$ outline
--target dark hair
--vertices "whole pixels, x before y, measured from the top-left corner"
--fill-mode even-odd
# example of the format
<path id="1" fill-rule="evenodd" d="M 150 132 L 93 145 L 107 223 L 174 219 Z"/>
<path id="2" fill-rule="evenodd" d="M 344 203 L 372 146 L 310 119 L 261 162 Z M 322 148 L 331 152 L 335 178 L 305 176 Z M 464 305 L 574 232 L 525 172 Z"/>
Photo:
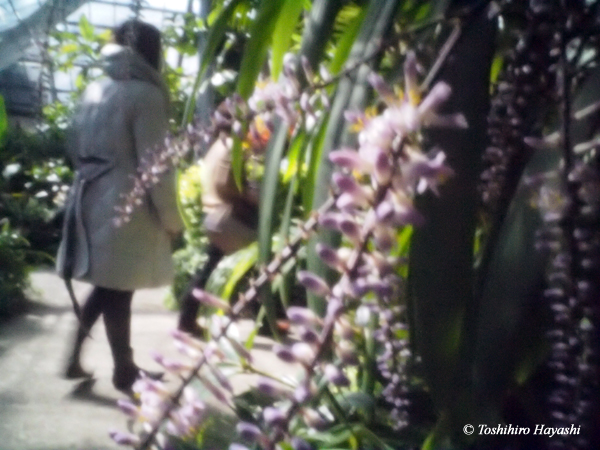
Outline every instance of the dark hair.
<path id="1" fill-rule="evenodd" d="M 113 33 L 116 43 L 120 45 L 130 47 L 138 53 L 153 67 L 157 70 L 160 70 L 161 52 L 161 37 L 160 32 L 156 27 L 136 19 L 132 19 L 125 22 L 115 29 Z"/>

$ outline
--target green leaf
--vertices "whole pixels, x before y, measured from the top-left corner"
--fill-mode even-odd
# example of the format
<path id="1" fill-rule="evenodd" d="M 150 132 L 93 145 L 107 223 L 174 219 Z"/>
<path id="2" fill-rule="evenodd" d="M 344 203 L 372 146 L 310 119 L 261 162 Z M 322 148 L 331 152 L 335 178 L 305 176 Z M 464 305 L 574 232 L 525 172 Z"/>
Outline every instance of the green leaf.
<path id="1" fill-rule="evenodd" d="M 498 83 L 497 82 L 500 74 L 504 65 L 504 56 L 500 54 L 499 54 L 494 57 L 490 73 L 490 80 L 492 84 Z"/>
<path id="2" fill-rule="evenodd" d="M 495 47 L 495 22 L 488 19 L 485 12 L 481 12 L 464 27 L 460 37 L 438 75 L 439 79 L 453 87 L 452 97 L 444 104 L 444 112 L 462 112 L 465 116 L 470 127 L 466 130 L 450 129 L 428 130 L 424 133 L 431 146 L 440 145 L 444 150 L 456 175 L 440 188 L 440 198 L 429 193 L 416 198 L 415 205 L 425 218 L 425 224 L 414 229 L 410 252 L 409 281 L 409 320 L 413 323 L 411 339 L 417 353 L 421 356 L 424 378 L 430 390 L 432 399 L 439 413 L 451 421 L 450 429 L 458 435 L 459 424 L 469 423 L 466 419 L 477 412 L 468 395 L 472 390 L 473 364 L 478 305 L 473 294 L 474 285 L 473 254 L 477 207 L 480 201 L 477 191 L 481 170 L 479 162 L 488 142 L 486 133 L 490 69 Z"/>
<path id="3" fill-rule="evenodd" d="M 370 415 L 374 409 L 376 405 L 375 398 L 371 395 L 364 392 L 350 392 L 343 395 L 336 396 L 336 399 L 341 407 L 348 413 L 353 409 L 360 411 L 367 415 Z"/>
<path id="4" fill-rule="evenodd" d="M 275 26 L 283 8 L 284 0 L 263 0 L 259 7 L 257 18 L 252 27 L 249 40 L 246 44 L 240 68 L 237 88 L 237 92 L 243 99 L 247 99 L 253 92 L 256 80 L 263 66 L 269 46 L 271 43 Z"/>
<path id="5" fill-rule="evenodd" d="M 367 8 L 363 6 L 347 26 L 343 33 L 340 37 L 335 48 L 335 52 L 329 67 L 330 72 L 335 75 L 341 70 L 349 55 L 353 45 L 360 30 L 367 12 Z"/>
<path id="6" fill-rule="evenodd" d="M 79 28 L 81 36 L 87 41 L 93 41 L 94 39 L 95 31 L 93 25 L 92 26 L 84 14 L 80 17 L 79 24 Z"/>
<path id="7" fill-rule="evenodd" d="M 303 56 L 307 58 L 308 62 L 311 67 L 317 67 L 326 49 L 326 44 L 329 40 L 334 28 L 334 24 L 339 11 L 347 3 L 343 0 L 314 0 L 311 8 L 309 17 L 304 28 L 300 53 Z"/>
<path id="8" fill-rule="evenodd" d="M 60 53 L 67 54 L 73 53 L 78 51 L 79 47 L 76 43 L 70 43 L 63 45 L 60 49 Z"/>
<path id="9" fill-rule="evenodd" d="M 309 140 L 305 132 L 303 131 L 297 135 L 292 142 L 288 151 L 287 160 L 287 168 L 283 178 L 283 183 L 289 183 L 292 178 L 299 173 L 302 160 Z"/>
<path id="10" fill-rule="evenodd" d="M 264 178 L 261 185 L 259 219 L 258 241 L 259 249 L 259 262 L 266 265 L 271 259 L 273 227 L 273 221 L 278 214 L 275 210 L 276 201 L 278 193 L 279 179 L 279 168 L 286 145 L 288 130 L 287 122 L 279 121 L 276 126 L 267 149 Z M 277 336 L 276 317 L 276 305 L 271 290 L 265 288 L 260 291 L 261 295 L 261 299 L 265 309 L 267 319 L 273 333 Z"/>
<path id="11" fill-rule="evenodd" d="M 183 123 L 186 124 L 190 122 L 193 116 L 196 102 L 197 94 L 205 75 L 207 69 L 214 60 L 217 52 L 225 36 L 229 23 L 236 8 L 242 0 L 231 0 L 214 21 L 208 33 L 205 47 L 201 57 L 200 66 L 191 93 L 188 98 L 183 116 Z"/>
<path id="12" fill-rule="evenodd" d="M 321 152 L 327 128 L 329 114 L 324 114 L 318 125 L 317 133 L 310 142 L 307 156 L 308 160 L 307 163 L 308 169 L 302 183 L 303 187 L 302 191 L 304 212 L 308 215 L 312 210 L 314 194 L 318 169 L 321 161 Z"/>
<path id="13" fill-rule="evenodd" d="M 275 27 L 272 40 L 273 40 L 271 55 L 271 79 L 277 80 L 282 69 L 284 56 L 287 51 L 288 51 L 292 36 L 296 28 L 300 14 L 303 10 L 303 2 L 296 0 L 283 0 L 284 4 Z"/>
<path id="14" fill-rule="evenodd" d="M 5 105 L 4 99 L 2 95 L 0 95 L 0 144 L 2 143 L 8 128 L 8 118 Z"/>
<path id="15" fill-rule="evenodd" d="M 235 253 L 239 259 L 238 262 L 234 267 L 230 274 L 227 282 L 223 288 L 221 295 L 221 299 L 230 300 L 235 289 L 240 280 L 245 276 L 248 271 L 254 267 L 258 258 L 258 246 L 256 242 L 243 249 Z"/>

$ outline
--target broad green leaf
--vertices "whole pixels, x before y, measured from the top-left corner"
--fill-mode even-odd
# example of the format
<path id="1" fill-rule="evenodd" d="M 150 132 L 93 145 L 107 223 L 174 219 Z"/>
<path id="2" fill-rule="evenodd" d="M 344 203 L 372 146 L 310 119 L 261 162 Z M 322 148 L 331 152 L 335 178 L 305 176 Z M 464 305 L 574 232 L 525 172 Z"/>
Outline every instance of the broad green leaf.
<path id="1" fill-rule="evenodd" d="M 299 174 L 301 164 L 309 139 L 305 132 L 301 131 L 294 139 L 287 153 L 287 167 L 283 179 L 283 183 L 289 183 L 292 178 L 297 174 Z"/>
<path id="2" fill-rule="evenodd" d="M 247 99 L 253 92 L 256 80 L 263 66 L 267 53 L 269 47 L 272 41 L 273 33 L 278 19 L 283 8 L 284 0 L 263 0 L 260 5 L 255 23 L 253 24 L 249 39 L 245 47 L 241 63 L 238 80 L 237 92 L 243 99 Z"/>
<path id="3" fill-rule="evenodd" d="M 222 290 L 221 297 L 226 300 L 230 300 L 233 293 L 238 283 L 255 264 L 258 258 L 258 245 L 254 243 L 239 251 L 239 260 L 233 269 L 229 276 L 229 278 Z"/>
<path id="4" fill-rule="evenodd" d="M 85 15 L 80 16 L 79 25 L 79 29 L 82 37 L 87 41 L 93 41 L 95 32 L 94 27 L 90 23 Z"/>
<path id="5" fill-rule="evenodd" d="M 477 207 L 480 201 L 477 191 L 481 170 L 478 163 L 487 145 L 487 106 L 489 102 L 489 78 L 495 43 L 495 24 L 483 11 L 463 28 L 461 35 L 437 77 L 452 86 L 452 96 L 444 105 L 444 112 L 462 112 L 470 125 L 467 130 L 449 129 L 428 130 L 424 133 L 432 146 L 438 145 L 444 149 L 455 175 L 440 188 L 440 197 L 428 193 L 416 198 L 415 205 L 425 218 L 425 224 L 414 229 L 410 250 L 409 289 L 412 330 L 411 339 L 416 351 L 422 358 L 423 374 L 438 412 L 451 421 L 450 429 L 456 435 L 460 435 L 458 425 L 476 412 L 467 394 L 472 391 L 472 363 L 477 321 L 477 305 L 474 295 L 473 250 Z"/>
<path id="6" fill-rule="evenodd" d="M 364 5 L 350 22 L 339 39 L 336 46 L 334 55 L 329 67 L 329 71 L 334 75 L 338 73 L 341 70 L 349 55 L 353 45 L 360 30 L 368 9 Z"/>
<path id="7" fill-rule="evenodd" d="M 307 164 L 308 170 L 302 181 L 303 188 L 302 190 L 304 213 L 309 214 L 312 210 L 317 173 L 321 159 L 321 152 L 324 138 L 326 133 L 329 114 L 324 114 L 319 123 L 316 136 L 314 136 L 309 145 L 307 151 Z"/>
<path id="8" fill-rule="evenodd" d="M 275 210 L 276 199 L 278 194 L 279 178 L 279 168 L 286 145 L 288 133 L 288 128 L 287 123 L 279 120 L 268 145 L 266 156 L 264 177 L 261 185 L 259 219 L 258 239 L 259 253 L 259 263 L 264 265 L 268 263 L 271 257 L 273 228 L 273 221 L 278 214 Z M 277 338 L 276 315 L 276 304 L 271 291 L 268 287 L 264 287 L 260 292 L 260 297 L 265 308 L 267 320 L 273 333 Z"/>
<path id="9" fill-rule="evenodd" d="M 314 0 L 303 33 L 300 54 L 307 58 L 308 62 L 311 67 L 317 67 L 325 51 L 327 43 L 334 29 L 333 25 L 339 12 L 346 2 L 343 0 Z"/>
<path id="10" fill-rule="evenodd" d="M 271 79 L 277 80 L 282 69 L 284 56 L 287 51 L 288 51 L 292 36 L 296 29 L 299 17 L 303 9 L 303 2 L 296 0 L 283 0 L 284 4 L 275 27 L 272 40 L 271 57 Z"/>
<path id="11" fill-rule="evenodd" d="M 237 6 L 243 0 L 231 0 L 214 21 L 209 30 L 205 47 L 201 56 L 200 65 L 194 84 L 192 91 L 188 98 L 183 116 L 183 123 L 184 125 L 190 122 L 193 116 L 196 103 L 197 93 L 201 85 L 208 67 L 215 59 L 216 53 L 224 38 L 228 28 L 228 24 Z"/>
<path id="12" fill-rule="evenodd" d="M 297 190 L 299 175 L 296 173 L 293 177 L 289 185 L 288 191 L 282 217 L 280 229 L 279 250 L 283 249 L 287 242 L 289 236 L 289 232 L 291 223 L 295 195 Z"/>

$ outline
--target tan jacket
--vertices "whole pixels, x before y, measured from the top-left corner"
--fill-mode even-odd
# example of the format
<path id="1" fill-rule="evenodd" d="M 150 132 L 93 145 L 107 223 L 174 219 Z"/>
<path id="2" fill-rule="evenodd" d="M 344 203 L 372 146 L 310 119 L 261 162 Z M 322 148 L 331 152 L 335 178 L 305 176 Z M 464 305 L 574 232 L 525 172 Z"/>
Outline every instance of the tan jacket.
<path id="1" fill-rule="evenodd" d="M 116 206 L 123 204 L 122 194 L 129 192 L 133 186 L 132 178 L 141 160 L 161 142 L 167 129 L 168 96 L 158 73 L 139 56 L 128 49 L 118 47 L 107 57 L 105 69 L 110 78 L 91 84 L 86 90 L 74 121 L 71 154 L 76 170 L 75 181 L 69 196 L 65 226 L 57 260 L 57 268 L 62 277 L 66 275 L 67 252 L 73 255 L 72 277 L 89 282 L 96 286 L 125 290 L 160 286 L 170 284 L 173 277 L 170 234 L 179 232 L 183 227 L 176 205 L 176 190 L 174 173 L 169 173 L 145 196 L 143 204 L 135 208 L 130 221 L 119 227 L 115 226 Z M 69 218 L 73 219 L 71 232 L 66 231 Z"/>
<path id="2" fill-rule="evenodd" d="M 241 192 L 236 185 L 231 165 L 231 152 L 229 147 L 223 140 L 218 139 L 209 150 L 204 159 L 202 178 L 203 191 L 202 195 L 203 209 L 206 214 L 204 224 L 209 241 L 227 254 L 232 253 L 248 245 L 256 239 L 256 225 L 258 217 L 258 196 L 256 190 L 246 184 Z"/>

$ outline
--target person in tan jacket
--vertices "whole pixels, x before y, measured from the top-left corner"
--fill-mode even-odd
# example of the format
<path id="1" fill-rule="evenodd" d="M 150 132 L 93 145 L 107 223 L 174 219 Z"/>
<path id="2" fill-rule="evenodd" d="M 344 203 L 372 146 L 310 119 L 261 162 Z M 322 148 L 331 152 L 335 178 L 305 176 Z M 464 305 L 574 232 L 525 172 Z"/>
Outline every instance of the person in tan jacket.
<path id="1" fill-rule="evenodd" d="M 204 158 L 202 174 L 202 195 L 203 209 L 206 214 L 203 226 L 209 241 L 207 262 L 197 271 L 182 298 L 178 329 L 199 337 L 203 337 L 203 331 L 197 322 L 199 303 L 193 294 L 193 289 L 203 289 L 210 275 L 224 255 L 233 253 L 256 240 L 258 220 L 258 188 L 244 178 L 241 191 L 236 184 L 231 164 L 231 140 L 222 136 L 211 147 Z"/>
<path id="2" fill-rule="evenodd" d="M 115 225 L 116 209 L 123 201 L 122 196 L 131 190 L 140 160 L 148 156 L 147 152 L 156 152 L 165 136 L 168 124 L 168 91 L 159 73 L 161 58 L 160 32 L 154 26 L 135 20 L 129 20 L 114 31 L 114 42 L 103 49 L 105 79 L 90 84 L 84 93 L 73 123 L 69 155 L 76 170 L 74 182 L 67 201 L 63 237 L 57 258 L 57 272 L 65 279 L 73 278 L 91 283 L 94 287 L 81 310 L 81 318 L 64 375 L 71 379 L 92 376 L 81 367 L 80 358 L 82 346 L 95 322 L 102 314 L 114 361 L 113 384 L 118 389 L 129 391 L 140 370 L 134 362 L 130 341 L 131 302 L 134 290 L 168 285 L 173 281 L 172 238 L 182 230 L 183 225 L 177 209 L 175 175 L 171 172 L 166 174 L 157 185 L 150 189 L 141 205 L 134 208 L 127 222 L 120 226 Z"/>

